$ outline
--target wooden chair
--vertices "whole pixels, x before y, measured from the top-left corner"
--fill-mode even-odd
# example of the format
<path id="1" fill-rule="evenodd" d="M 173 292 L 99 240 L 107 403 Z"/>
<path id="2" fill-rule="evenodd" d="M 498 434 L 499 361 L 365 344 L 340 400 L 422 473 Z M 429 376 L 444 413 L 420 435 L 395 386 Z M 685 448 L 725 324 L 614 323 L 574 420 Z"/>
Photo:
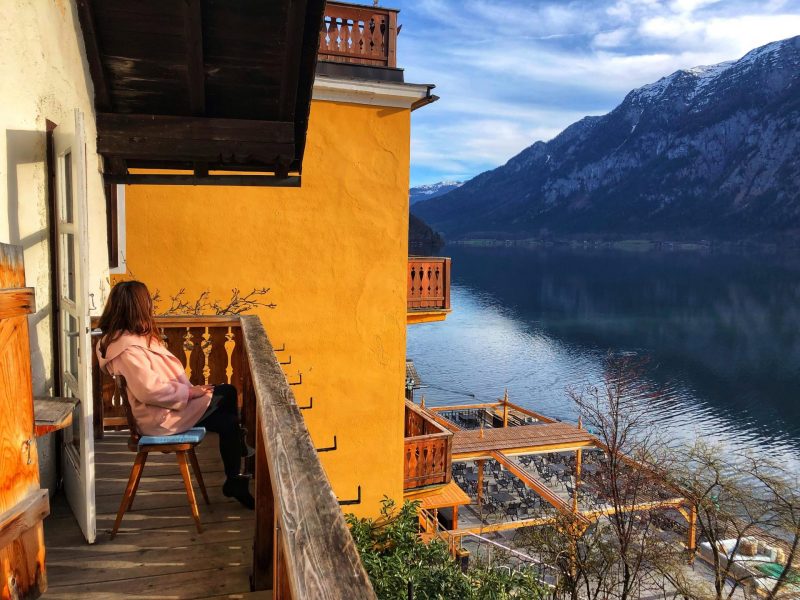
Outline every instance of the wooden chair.
<path id="1" fill-rule="evenodd" d="M 188 464 L 190 461 L 206 505 L 210 503 L 194 448 L 204 439 L 206 428 L 196 427 L 179 434 L 160 436 L 144 436 L 139 433 L 128 399 L 125 378 L 119 375 L 115 377 L 117 388 L 124 407 L 130 430 L 128 449 L 137 453 L 111 535 L 112 540 L 117 533 L 125 512 L 131 509 L 149 452 L 175 453 L 185 487 L 192 515 L 198 532 L 202 533 L 199 511 L 190 476 Z"/>

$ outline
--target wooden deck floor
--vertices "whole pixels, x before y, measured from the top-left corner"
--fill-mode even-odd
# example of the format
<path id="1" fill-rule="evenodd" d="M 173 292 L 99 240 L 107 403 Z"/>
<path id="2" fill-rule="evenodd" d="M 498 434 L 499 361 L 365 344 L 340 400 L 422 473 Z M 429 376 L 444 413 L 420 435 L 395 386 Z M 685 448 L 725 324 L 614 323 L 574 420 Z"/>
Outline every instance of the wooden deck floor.
<path id="1" fill-rule="evenodd" d="M 268 592 L 250 593 L 249 576 L 251 570 L 254 514 L 221 494 L 221 485 L 224 478 L 215 434 L 210 434 L 196 450 L 211 501 L 211 506 L 203 504 L 196 485 L 204 533 L 198 534 L 191 518 L 185 492 L 174 455 L 150 455 L 132 510 L 125 515 L 120 532 L 114 540 L 110 540 L 110 532 L 127 481 L 134 456 L 126 447 L 127 432 L 109 433 L 95 445 L 96 461 L 97 543 L 90 545 L 86 544 L 62 496 L 53 499 L 51 514 L 44 522 L 47 556 L 48 591 L 43 597 L 47 599 L 115 600 L 120 599 L 264 599 L 272 597 Z"/>

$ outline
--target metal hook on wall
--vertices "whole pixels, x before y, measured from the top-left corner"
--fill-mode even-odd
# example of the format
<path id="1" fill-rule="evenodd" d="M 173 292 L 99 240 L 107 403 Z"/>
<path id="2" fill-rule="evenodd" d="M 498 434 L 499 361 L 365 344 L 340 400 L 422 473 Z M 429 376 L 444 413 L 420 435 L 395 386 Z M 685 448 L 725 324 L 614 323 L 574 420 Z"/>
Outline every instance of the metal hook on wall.
<path id="1" fill-rule="evenodd" d="M 337 442 L 337 437 L 335 434 L 333 437 L 333 446 L 329 447 L 322 448 L 318 448 L 316 449 L 317 453 L 334 451 L 338 449 Z"/>
<path id="2" fill-rule="evenodd" d="M 288 361 L 283 362 L 279 361 L 279 364 L 282 365 L 290 365 L 292 362 L 292 357 L 290 354 Z"/>
<path id="3" fill-rule="evenodd" d="M 280 348 L 273 348 L 273 351 L 276 352 L 282 352 L 286 350 L 286 346 L 285 341 Z"/>
<path id="4" fill-rule="evenodd" d="M 298 406 L 299 410 L 303 410 L 312 409 L 313 407 L 313 397 L 310 397 L 308 405 L 304 406 Z"/>
<path id="5" fill-rule="evenodd" d="M 353 500 L 339 500 L 338 503 L 340 505 L 355 505 L 361 503 L 361 487 L 362 486 L 358 485 L 357 492 L 357 498 Z"/>
<path id="6" fill-rule="evenodd" d="M 302 383 L 302 373 L 300 372 L 298 372 L 299 380 L 296 382 L 288 382 L 289 385 L 301 385 Z"/>

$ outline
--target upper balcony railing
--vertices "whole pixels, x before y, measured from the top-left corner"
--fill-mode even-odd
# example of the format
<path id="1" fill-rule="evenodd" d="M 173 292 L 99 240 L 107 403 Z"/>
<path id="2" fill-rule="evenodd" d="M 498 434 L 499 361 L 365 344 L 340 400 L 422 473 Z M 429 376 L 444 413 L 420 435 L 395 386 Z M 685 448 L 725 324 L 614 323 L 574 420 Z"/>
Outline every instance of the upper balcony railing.
<path id="1" fill-rule="evenodd" d="M 450 275 L 451 259 L 434 257 L 409 257 L 408 262 L 407 288 L 408 292 L 408 311 L 450 311 Z"/>
<path id="2" fill-rule="evenodd" d="M 437 423 L 418 406 L 406 400 L 405 417 L 404 463 L 404 491 L 427 486 L 447 483 L 451 480 L 452 433 Z"/>
<path id="3" fill-rule="evenodd" d="M 338 2 L 327 2 L 320 35 L 319 60 L 383 67 L 396 68 L 397 18 L 398 10 Z"/>
<path id="4" fill-rule="evenodd" d="M 260 319 L 252 314 L 239 317 L 173 317 L 157 319 L 167 346 L 182 362 L 192 383 L 201 384 L 228 382 L 237 388 L 242 405 L 242 420 L 248 431 L 250 444 L 255 446 L 255 519 L 252 584 L 254 590 L 272 589 L 274 598 L 301 600 L 307 598 L 338 600 L 357 598 L 372 600 L 376 598 L 344 519 L 340 506 L 324 472 L 300 411 Z M 103 426 L 119 425 L 117 419 L 123 409 L 116 398 L 113 379 L 100 372 L 96 359 L 93 366 L 94 406 L 99 415 L 94 428 L 101 436 Z"/>

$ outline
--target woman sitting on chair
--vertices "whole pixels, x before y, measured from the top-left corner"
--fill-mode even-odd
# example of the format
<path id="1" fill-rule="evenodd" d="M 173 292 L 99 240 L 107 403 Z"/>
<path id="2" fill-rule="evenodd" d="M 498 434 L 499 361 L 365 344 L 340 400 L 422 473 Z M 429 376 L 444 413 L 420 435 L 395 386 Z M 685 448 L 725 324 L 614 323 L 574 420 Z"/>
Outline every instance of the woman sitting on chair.
<path id="1" fill-rule="evenodd" d="M 96 347 L 100 366 L 112 376 L 122 375 L 127 383 L 129 403 L 140 434 L 161 436 L 181 433 L 196 426 L 218 433 L 220 451 L 226 477 L 222 493 L 227 497 L 233 497 L 250 509 L 254 509 L 254 500 L 248 489 L 248 478 L 240 475 L 241 458 L 249 454 L 239 422 L 236 388 L 228 384 L 201 386 L 192 386 L 180 361 L 164 347 L 154 319 L 152 299 L 146 286 L 137 280 L 117 283 L 112 289 L 99 323 L 103 335 Z"/>

